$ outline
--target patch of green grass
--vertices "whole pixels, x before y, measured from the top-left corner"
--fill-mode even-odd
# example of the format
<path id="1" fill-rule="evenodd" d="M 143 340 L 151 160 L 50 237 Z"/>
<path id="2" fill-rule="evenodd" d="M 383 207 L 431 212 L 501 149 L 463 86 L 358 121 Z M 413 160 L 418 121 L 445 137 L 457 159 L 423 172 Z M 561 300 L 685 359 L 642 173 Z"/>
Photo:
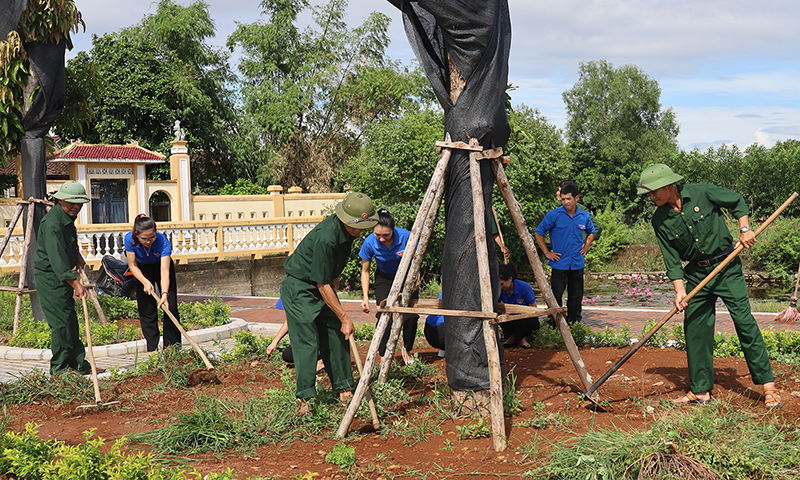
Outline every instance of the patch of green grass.
<path id="1" fill-rule="evenodd" d="M 553 444 L 551 456 L 529 474 L 537 478 L 565 479 L 610 478 L 621 480 L 643 478 L 665 479 L 678 478 L 710 478 L 714 475 L 728 479 L 772 478 L 780 479 L 796 477 L 800 458 L 800 428 L 795 424 L 784 424 L 774 417 L 756 415 L 744 409 L 732 407 L 733 402 L 719 401 L 702 408 L 672 410 L 657 420 L 648 431 L 625 431 L 614 429 L 588 432 L 571 442 Z M 653 458 L 670 459 L 660 463 L 652 464 Z M 677 468 L 684 468 L 679 474 Z"/>
<path id="2" fill-rule="evenodd" d="M 29 373 L 24 374 L 15 381 L 10 383 L 0 383 L 0 405 L 12 405 L 29 403 L 35 401 L 53 402 L 59 404 L 71 403 L 77 401 L 83 403 L 92 402 L 94 398 L 92 381 L 72 372 L 64 372 L 52 377 L 40 370 L 34 370 Z"/>
<path id="3" fill-rule="evenodd" d="M 170 388 L 182 389 L 188 387 L 189 376 L 193 371 L 205 368 L 205 364 L 192 348 L 184 345 L 174 345 L 164 350 L 160 350 L 150 353 L 145 361 L 139 363 L 133 368 L 124 372 L 113 368 L 111 372 L 114 380 L 122 380 L 133 377 L 153 375 L 163 375 L 166 381 L 162 388 Z"/>
<path id="4" fill-rule="evenodd" d="M 522 402 L 519 397 L 519 391 L 517 387 L 517 378 L 514 372 L 516 367 L 514 367 L 506 374 L 505 385 L 503 392 L 503 409 L 505 416 L 512 416 L 522 411 Z"/>

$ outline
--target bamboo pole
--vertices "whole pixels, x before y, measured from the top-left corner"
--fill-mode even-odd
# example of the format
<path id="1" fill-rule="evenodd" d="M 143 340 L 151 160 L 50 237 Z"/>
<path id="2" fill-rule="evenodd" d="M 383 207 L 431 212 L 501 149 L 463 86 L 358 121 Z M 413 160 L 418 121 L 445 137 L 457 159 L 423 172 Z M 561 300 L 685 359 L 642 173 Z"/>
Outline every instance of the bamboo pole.
<path id="1" fill-rule="evenodd" d="M 24 242 L 22 250 L 18 288 L 16 297 L 14 321 L 13 326 L 13 334 L 17 334 L 21 312 L 22 295 L 24 290 L 27 267 L 27 260 L 33 232 L 33 226 L 34 210 L 33 197 L 28 199 L 27 208 L 27 226 L 24 237 Z"/>
<path id="2" fill-rule="evenodd" d="M 436 190 L 433 202 L 427 213 L 417 245 L 410 266 L 409 273 L 406 277 L 402 292 L 401 305 L 408 305 L 411 300 L 410 298 L 416 287 L 416 281 L 427 249 L 444 191 L 444 182 L 442 182 L 442 186 Z M 399 321 L 395 320 L 392 326 L 392 331 L 387 342 L 386 352 L 391 352 L 384 356 L 378 378 L 378 382 L 385 382 L 388 376 L 389 370 L 405 319 L 404 318 Z"/>
<path id="3" fill-rule="evenodd" d="M 484 197 L 482 186 L 480 168 L 475 154 L 470 154 L 469 161 L 473 203 L 473 217 L 481 297 L 481 308 L 484 313 L 493 312 L 494 302 L 492 298 L 492 289 L 486 238 Z M 490 386 L 490 410 L 492 423 L 493 443 L 495 451 L 500 452 L 506 449 L 506 443 L 503 404 L 502 375 L 495 327 L 489 324 L 488 320 L 483 320 L 483 333 L 486 349 L 489 372 Z M 470 142 L 477 143 L 474 139 Z"/>
<path id="4" fill-rule="evenodd" d="M 3 253 L 12 235 L 14 229 L 23 211 L 25 203 L 21 202 L 18 202 L 16 211 L 10 223 L 7 231 L 0 245 L 0 256 Z"/>
<path id="5" fill-rule="evenodd" d="M 380 342 L 387 327 L 391 315 L 387 313 L 382 315 L 378 323 L 364 362 L 364 370 L 366 374 L 362 375 L 336 434 L 336 438 L 343 438 L 351 424 L 357 410 L 369 387 L 370 378 L 377 354 Z M 451 154 L 451 149 L 443 149 L 439 160 L 431 178 L 429 185 L 420 207 L 420 211 L 411 230 L 407 245 L 416 246 L 419 239 L 425 216 L 431 207 L 436 196 L 436 189 L 444 189 L 443 180 Z M 413 256 L 406 255 L 402 257 L 396 276 L 387 298 L 387 305 L 393 305 L 396 301 Z M 450 142 L 450 137 L 447 133 L 445 141 Z M 438 204 L 434 207 L 438 209 Z"/>
<path id="6" fill-rule="evenodd" d="M 498 186 L 508 207 L 534 273 L 538 285 L 549 308 L 554 308 L 558 307 L 550 285 L 545 275 L 542 263 L 537 252 L 535 241 L 528 228 L 520 207 L 514 196 L 503 168 L 501 160 L 493 158 L 491 165 Z M 592 384 L 592 379 L 581 357 L 563 313 L 559 312 L 555 314 L 556 323 L 563 338 L 570 358 L 584 387 L 588 389 Z"/>
<path id="7" fill-rule="evenodd" d="M 106 325 L 108 323 L 105 315 L 100 304 L 96 290 L 92 288 L 93 289 L 89 289 L 88 294 L 93 304 L 98 315 L 99 320 L 102 325 Z M 84 270 L 83 269 L 79 269 L 80 274 L 82 283 L 86 285 L 91 284 Z"/>

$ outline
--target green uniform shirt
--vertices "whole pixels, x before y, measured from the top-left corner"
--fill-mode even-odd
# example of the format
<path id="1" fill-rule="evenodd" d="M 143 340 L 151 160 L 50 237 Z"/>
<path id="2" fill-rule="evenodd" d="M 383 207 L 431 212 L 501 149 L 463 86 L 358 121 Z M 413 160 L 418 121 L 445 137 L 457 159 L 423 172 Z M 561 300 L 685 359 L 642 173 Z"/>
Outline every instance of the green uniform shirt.
<path id="1" fill-rule="evenodd" d="M 76 229 L 74 224 L 75 218 L 68 216 L 63 210 L 60 203 L 52 208 L 41 220 L 38 233 L 37 246 L 34 262 L 35 272 L 52 275 L 64 282 L 77 279 L 75 275 L 71 270 L 77 265 L 78 251 L 78 246 Z"/>
<path id="2" fill-rule="evenodd" d="M 681 212 L 674 211 L 668 203 L 657 208 L 652 220 L 656 236 L 665 261 L 667 275 L 671 280 L 684 279 L 681 261 L 696 261 L 708 259 L 723 251 L 731 245 L 733 241 L 720 208 L 726 209 L 737 219 L 750 213 L 744 199 L 740 194 L 711 184 L 703 183 L 678 186 L 682 198 Z"/>
<path id="3" fill-rule="evenodd" d="M 341 274 L 349 257 L 354 237 L 350 236 L 345 227 L 336 215 L 331 215 L 320 223 L 303 239 L 294 252 L 284 263 L 284 269 L 287 274 L 293 277 L 310 283 L 329 284 Z"/>

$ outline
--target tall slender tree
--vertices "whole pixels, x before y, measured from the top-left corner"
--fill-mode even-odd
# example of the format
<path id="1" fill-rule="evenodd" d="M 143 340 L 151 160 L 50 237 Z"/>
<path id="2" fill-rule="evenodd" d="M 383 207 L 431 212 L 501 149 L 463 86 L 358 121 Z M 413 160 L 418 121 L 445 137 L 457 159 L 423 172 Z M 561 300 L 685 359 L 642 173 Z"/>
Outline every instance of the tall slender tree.
<path id="1" fill-rule="evenodd" d="M 646 165 L 665 160 L 676 152 L 679 127 L 673 110 L 660 104 L 661 90 L 656 80 L 650 77 L 638 67 L 630 64 L 616 67 L 606 59 L 580 63 L 579 78 L 575 85 L 563 94 L 568 117 L 566 130 L 574 160 L 578 179 L 584 188 L 583 198 L 591 208 L 600 209 L 614 204 L 623 211 L 633 213 L 642 207 L 635 194 L 635 183 L 642 168 Z"/>

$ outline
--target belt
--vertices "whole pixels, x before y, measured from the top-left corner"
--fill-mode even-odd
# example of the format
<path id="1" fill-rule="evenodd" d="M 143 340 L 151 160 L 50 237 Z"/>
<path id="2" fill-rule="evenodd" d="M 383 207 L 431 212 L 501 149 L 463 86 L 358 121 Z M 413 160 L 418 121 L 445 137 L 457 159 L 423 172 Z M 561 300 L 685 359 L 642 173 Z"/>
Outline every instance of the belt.
<path id="1" fill-rule="evenodd" d="M 717 264 L 728 256 L 734 250 L 734 246 L 732 245 L 727 248 L 727 249 L 712 257 L 704 260 L 699 260 L 695 262 L 698 266 L 702 267 L 706 267 Z"/>

